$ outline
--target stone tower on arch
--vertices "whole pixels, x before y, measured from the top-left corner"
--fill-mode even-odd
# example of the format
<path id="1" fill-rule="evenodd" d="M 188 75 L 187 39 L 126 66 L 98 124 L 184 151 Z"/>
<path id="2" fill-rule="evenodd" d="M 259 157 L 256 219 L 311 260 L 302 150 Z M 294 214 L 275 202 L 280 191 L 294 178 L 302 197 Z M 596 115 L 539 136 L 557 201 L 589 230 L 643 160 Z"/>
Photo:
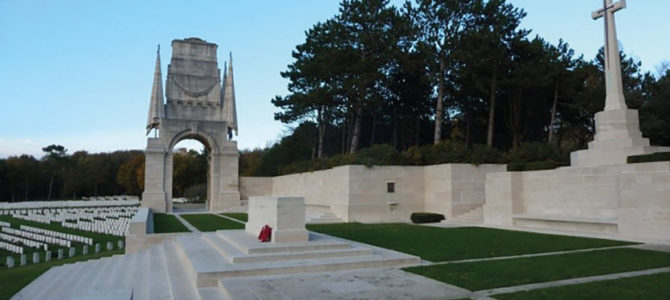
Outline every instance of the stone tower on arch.
<path id="1" fill-rule="evenodd" d="M 233 140 L 233 133 L 237 134 L 237 121 L 234 90 L 232 55 L 221 79 L 217 58 L 217 45 L 198 38 L 172 40 L 172 57 L 168 66 L 164 103 L 160 59 L 160 47 L 157 53 L 156 64 L 147 125 L 147 134 L 155 130 L 155 136 L 148 138 L 145 153 L 145 187 L 142 197 L 142 206 L 151 208 L 155 212 L 172 212 L 172 195 L 173 151 L 176 144 L 185 139 L 195 139 L 202 143 L 208 151 L 207 198 L 207 210 L 216 211 L 238 205 L 240 201 L 238 173 L 239 154 L 236 141 Z"/>

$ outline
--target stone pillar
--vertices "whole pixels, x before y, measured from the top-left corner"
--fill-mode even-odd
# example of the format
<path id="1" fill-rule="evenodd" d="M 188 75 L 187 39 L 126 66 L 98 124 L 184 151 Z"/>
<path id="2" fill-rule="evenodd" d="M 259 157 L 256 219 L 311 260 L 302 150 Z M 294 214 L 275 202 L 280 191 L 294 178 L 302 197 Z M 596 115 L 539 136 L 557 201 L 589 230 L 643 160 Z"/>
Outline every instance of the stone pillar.
<path id="1" fill-rule="evenodd" d="M 101 248 L 99 243 L 96 243 L 95 246 L 95 252 L 96 254 L 100 252 L 101 249 L 99 248 Z"/>
<path id="2" fill-rule="evenodd" d="M 211 212 L 220 211 L 224 209 L 240 205 L 239 180 L 239 154 L 235 141 L 227 141 L 223 148 L 222 153 L 218 155 L 211 155 L 211 165 L 209 177 L 210 185 L 208 193 L 208 210 Z"/>
<path id="3" fill-rule="evenodd" d="M 88 245 L 84 245 L 82 251 L 82 255 L 87 255 L 89 250 L 89 246 Z"/>
<path id="4" fill-rule="evenodd" d="M 64 253 L 63 249 L 58 249 L 57 256 L 57 258 L 58 260 L 63 259 Z"/>
<path id="5" fill-rule="evenodd" d="M 147 147 L 145 151 L 145 188 L 142 197 L 142 207 L 148 207 L 154 211 L 163 213 L 168 212 L 167 203 L 167 196 L 165 190 L 165 164 L 166 154 L 165 147 L 159 138 L 149 138 L 147 141 Z"/>
<path id="6" fill-rule="evenodd" d="M 45 262 L 47 262 L 51 261 L 52 252 L 48 250 L 47 250 L 45 254 Z"/>
<path id="7" fill-rule="evenodd" d="M 32 263 L 35 264 L 40 262 L 40 256 L 38 252 L 34 252 L 33 255 L 32 259 Z"/>
<path id="8" fill-rule="evenodd" d="M 305 205 L 304 198 L 300 197 L 249 197 L 248 213 L 249 219 L 245 226 L 245 231 L 253 235 L 257 236 L 264 225 L 269 225 L 272 229 L 272 236 L 271 240 L 273 243 L 288 242 L 307 242 L 309 239 L 309 233 L 305 228 Z"/>
<path id="9" fill-rule="evenodd" d="M 7 256 L 6 259 L 6 264 L 8 268 L 13 268 L 15 264 L 14 259 L 12 256 Z"/>
<path id="10" fill-rule="evenodd" d="M 123 249 L 124 247 L 124 241 L 122 240 L 118 240 L 117 243 L 118 249 Z"/>
<path id="11" fill-rule="evenodd" d="M 69 256 L 70 258 L 75 256 L 76 252 L 76 248 L 72 247 L 73 248 L 69 248 L 68 258 Z"/>
<path id="12" fill-rule="evenodd" d="M 111 242 L 107 242 L 106 247 L 108 251 L 114 250 L 113 249 L 113 243 Z"/>
<path id="13" fill-rule="evenodd" d="M 25 266 L 27 263 L 27 259 L 26 254 L 21 254 L 20 259 L 20 264 L 21 266 Z"/>

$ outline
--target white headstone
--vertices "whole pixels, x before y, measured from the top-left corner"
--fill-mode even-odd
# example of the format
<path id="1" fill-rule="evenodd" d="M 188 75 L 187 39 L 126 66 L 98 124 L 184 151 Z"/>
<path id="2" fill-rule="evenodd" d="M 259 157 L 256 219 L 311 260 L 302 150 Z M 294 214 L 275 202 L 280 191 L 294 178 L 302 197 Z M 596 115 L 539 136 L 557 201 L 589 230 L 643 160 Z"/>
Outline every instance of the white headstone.
<path id="1" fill-rule="evenodd" d="M 15 259 L 11 256 L 7 256 L 6 261 L 6 265 L 7 263 L 8 268 L 13 268 L 15 263 L 14 260 Z"/>
<path id="2" fill-rule="evenodd" d="M 38 252 L 34 252 L 33 254 L 32 263 L 39 263 L 40 261 L 40 257 Z"/>

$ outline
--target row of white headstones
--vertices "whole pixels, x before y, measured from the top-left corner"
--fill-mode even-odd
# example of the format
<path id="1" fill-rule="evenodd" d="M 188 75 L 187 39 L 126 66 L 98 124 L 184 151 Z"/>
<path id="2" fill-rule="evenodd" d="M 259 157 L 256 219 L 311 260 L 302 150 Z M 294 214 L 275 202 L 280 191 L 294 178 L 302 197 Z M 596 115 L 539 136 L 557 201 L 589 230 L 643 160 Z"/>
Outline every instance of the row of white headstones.
<path id="1" fill-rule="evenodd" d="M 0 202 L 0 215 L 9 215 L 15 218 L 33 221 L 48 224 L 52 222 L 59 222 L 64 227 L 118 236 L 124 236 L 127 232 L 130 220 L 137 211 L 137 201 L 54 201 L 45 206 L 41 206 L 34 202 L 16 203 L 9 205 Z M 94 243 L 93 239 L 79 235 L 69 234 L 51 230 L 23 225 L 19 229 L 11 228 L 8 222 L 0 222 L 1 231 L 0 236 L 0 248 L 20 255 L 20 264 L 24 266 L 27 262 L 24 247 L 31 247 L 46 251 L 44 256 L 46 261 L 51 260 L 51 251 L 49 251 L 49 245 L 68 247 L 68 257 L 74 257 L 76 250 L 71 243 L 76 242 L 84 244 L 82 251 L 84 255 L 88 254 L 89 248 Z M 39 262 L 41 253 L 37 250 L 33 255 L 33 263 Z M 8 256 L 6 262 L 8 267 L 14 267 L 14 257 Z M 64 258 L 64 249 L 58 249 L 58 259 Z M 111 242 L 107 242 L 106 248 L 111 251 L 115 247 Z M 124 242 L 120 239 L 117 243 L 120 250 L 124 247 Z M 100 252 L 101 244 L 95 244 L 95 253 Z M 64 207 L 53 206 L 56 203 L 62 203 Z M 82 206 L 85 204 L 94 204 L 91 206 Z M 104 206 L 99 202 L 104 202 Z"/>
<path id="2" fill-rule="evenodd" d="M 40 208 L 26 209 L 0 210 L 0 214 L 10 215 L 15 218 L 48 224 L 52 222 L 59 222 L 64 227 L 118 236 L 124 236 L 127 232 L 131 218 L 136 213 L 137 208 L 133 206 L 119 206 L 115 207 L 105 207 L 83 208 L 76 209 L 68 208 L 50 208 L 46 209 Z"/>

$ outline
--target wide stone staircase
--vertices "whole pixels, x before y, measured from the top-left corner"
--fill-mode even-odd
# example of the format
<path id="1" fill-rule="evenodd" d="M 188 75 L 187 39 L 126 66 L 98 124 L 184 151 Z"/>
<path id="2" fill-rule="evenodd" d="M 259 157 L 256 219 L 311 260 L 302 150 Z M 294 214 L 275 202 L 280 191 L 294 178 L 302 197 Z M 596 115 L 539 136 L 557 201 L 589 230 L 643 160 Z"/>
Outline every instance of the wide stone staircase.
<path id="1" fill-rule="evenodd" d="M 420 264 L 420 258 L 396 252 L 311 232 L 309 242 L 291 243 L 259 243 L 254 236 L 241 230 L 227 230 L 218 232 L 185 234 L 138 252 L 65 265 L 52 268 L 19 292 L 11 299 L 208 299 L 236 299 L 235 290 L 226 286 L 225 279 L 283 274 L 295 274 L 369 268 L 403 267 Z"/>

